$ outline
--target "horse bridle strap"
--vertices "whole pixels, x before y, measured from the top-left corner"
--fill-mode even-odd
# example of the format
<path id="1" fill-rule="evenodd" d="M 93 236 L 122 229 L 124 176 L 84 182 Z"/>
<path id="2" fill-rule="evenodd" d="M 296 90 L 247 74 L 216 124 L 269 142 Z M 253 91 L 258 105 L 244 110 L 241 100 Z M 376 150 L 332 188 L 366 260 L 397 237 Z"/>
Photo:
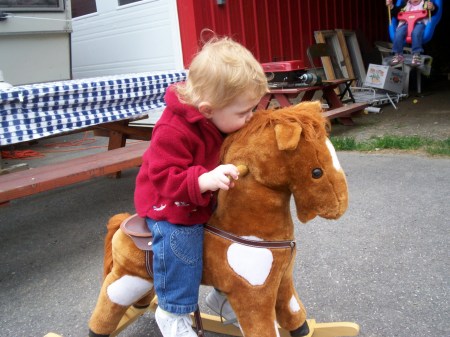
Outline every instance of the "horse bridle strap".
<path id="1" fill-rule="evenodd" d="M 287 248 L 294 249 L 296 245 L 295 241 L 288 240 L 284 241 L 261 241 L 246 239 L 242 237 L 232 234 L 216 227 L 214 227 L 208 224 L 205 224 L 204 227 L 205 230 L 211 233 L 234 242 L 244 245 L 258 248 L 279 249 L 285 249 Z"/>

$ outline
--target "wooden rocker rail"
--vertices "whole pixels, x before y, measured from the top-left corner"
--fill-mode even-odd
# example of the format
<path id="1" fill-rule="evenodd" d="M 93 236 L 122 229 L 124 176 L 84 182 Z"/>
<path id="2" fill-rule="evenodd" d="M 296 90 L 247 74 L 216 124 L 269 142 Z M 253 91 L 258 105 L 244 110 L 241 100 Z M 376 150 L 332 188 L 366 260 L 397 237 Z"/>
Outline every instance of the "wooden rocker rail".
<path id="1" fill-rule="evenodd" d="M 308 324 L 311 332 L 306 337 L 329 337 L 358 336 L 360 328 L 358 324 L 350 322 L 317 323 L 314 319 L 309 319 Z M 231 324 L 226 325 L 222 323 L 220 317 L 203 313 L 201 313 L 202 321 L 204 330 L 207 331 L 233 336 L 243 336 L 240 329 Z M 148 311 L 156 312 L 157 304 L 157 298 L 155 297 L 147 308 L 143 308 L 139 309 L 131 306 L 124 315 L 117 328 L 110 336 L 113 337 L 117 336 L 126 328 Z M 279 328 L 280 337 L 291 337 L 289 331 Z M 49 333 L 43 337 L 63 337 L 54 333 Z M 193 315 L 190 316 L 195 327 L 195 321 Z"/>
<path id="2" fill-rule="evenodd" d="M 12 200 L 42 192 L 76 183 L 89 180 L 97 177 L 116 173 L 122 170 L 138 166 L 142 164 L 142 155 L 148 147 L 149 142 L 139 142 L 139 143 L 103 152 L 77 158 L 54 164 L 46 165 L 41 167 L 0 175 L 0 204 L 6 203 Z"/>

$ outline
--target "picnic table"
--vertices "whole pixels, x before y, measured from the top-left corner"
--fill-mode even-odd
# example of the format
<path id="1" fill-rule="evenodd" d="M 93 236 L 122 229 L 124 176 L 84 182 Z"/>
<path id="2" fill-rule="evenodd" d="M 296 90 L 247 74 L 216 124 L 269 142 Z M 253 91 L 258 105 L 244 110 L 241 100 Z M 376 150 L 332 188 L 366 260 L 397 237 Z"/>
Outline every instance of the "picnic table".
<path id="1" fill-rule="evenodd" d="M 307 86 L 302 86 L 294 88 L 273 88 L 263 97 L 257 107 L 258 110 L 268 108 L 271 101 L 273 100 L 277 101 L 280 107 L 286 107 L 292 105 L 292 101 L 299 98 L 298 102 L 313 100 L 317 93 L 321 93 L 321 97 L 327 102 L 329 109 L 324 112 L 324 116 L 331 119 L 334 118 L 339 118 L 340 122 L 345 125 L 354 125 L 354 123 L 350 116 L 354 113 L 362 110 L 369 105 L 365 103 L 353 103 L 348 105 L 344 105 L 341 99 L 335 91 L 338 86 L 343 84 L 349 86 L 349 79 L 341 79 L 337 80 L 331 80 L 323 82 L 321 85 Z M 301 93 L 304 95 L 300 97 Z"/>
<path id="2" fill-rule="evenodd" d="M 19 86 L 0 91 L 0 147 L 5 149 L 16 144 L 94 129 L 109 137 L 108 151 L 42 167 L 4 174 L 0 170 L 0 204 L 28 195 L 114 173 L 118 176 L 121 170 L 140 165 L 142 155 L 149 143 L 135 144 L 124 149 L 127 139 L 150 140 L 152 128 L 129 125 L 132 121 L 144 118 L 151 114 L 159 113 L 165 107 L 164 96 L 167 87 L 173 83 L 185 80 L 186 70 L 175 71 L 130 74 Z"/>

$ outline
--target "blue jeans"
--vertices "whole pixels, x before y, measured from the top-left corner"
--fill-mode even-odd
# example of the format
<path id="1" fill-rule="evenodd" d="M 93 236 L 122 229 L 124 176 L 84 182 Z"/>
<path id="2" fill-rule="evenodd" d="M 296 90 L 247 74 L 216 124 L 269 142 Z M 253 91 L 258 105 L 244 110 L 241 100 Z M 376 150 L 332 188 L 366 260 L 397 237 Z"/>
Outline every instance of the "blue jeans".
<path id="1" fill-rule="evenodd" d="M 420 55 L 424 51 L 422 46 L 423 42 L 423 37 L 425 28 L 425 24 L 422 22 L 420 22 L 415 25 L 413 30 L 411 34 L 412 44 L 412 53 L 414 54 L 419 53 Z M 397 27 L 393 43 L 393 52 L 397 54 L 403 54 L 403 48 L 406 44 L 407 28 L 407 24 L 403 24 L 402 26 Z"/>
<path id="2" fill-rule="evenodd" d="M 202 276 L 203 258 L 203 247 L 204 231 L 203 224 L 189 226 L 175 225 L 166 221 L 157 221 L 147 218 L 147 224 L 153 235 L 153 249 L 154 255 L 153 260 L 154 286 L 158 299 L 158 304 L 162 309 L 175 314 L 187 314 L 195 311 L 198 307 L 199 288 Z"/>

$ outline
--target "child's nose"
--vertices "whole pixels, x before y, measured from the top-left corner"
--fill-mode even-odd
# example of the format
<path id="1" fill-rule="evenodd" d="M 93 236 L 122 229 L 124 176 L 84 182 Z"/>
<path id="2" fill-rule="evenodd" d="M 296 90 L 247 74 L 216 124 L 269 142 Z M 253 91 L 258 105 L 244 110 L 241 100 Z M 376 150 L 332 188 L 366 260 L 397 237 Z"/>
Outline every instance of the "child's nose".
<path id="1" fill-rule="evenodd" d="M 247 115 L 246 122 L 250 121 L 253 116 L 253 111 L 251 112 Z"/>

